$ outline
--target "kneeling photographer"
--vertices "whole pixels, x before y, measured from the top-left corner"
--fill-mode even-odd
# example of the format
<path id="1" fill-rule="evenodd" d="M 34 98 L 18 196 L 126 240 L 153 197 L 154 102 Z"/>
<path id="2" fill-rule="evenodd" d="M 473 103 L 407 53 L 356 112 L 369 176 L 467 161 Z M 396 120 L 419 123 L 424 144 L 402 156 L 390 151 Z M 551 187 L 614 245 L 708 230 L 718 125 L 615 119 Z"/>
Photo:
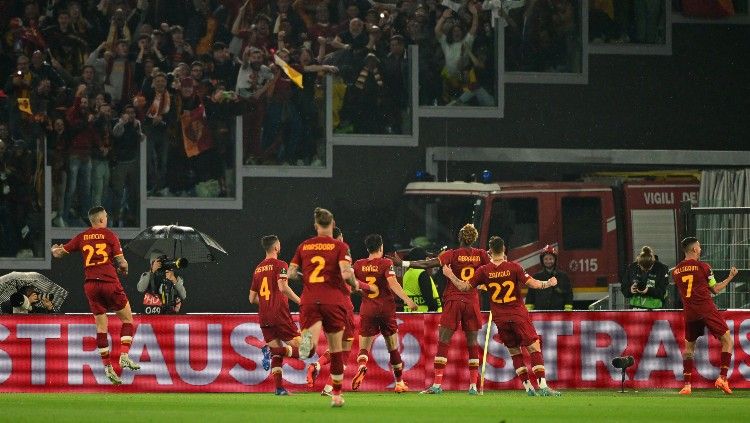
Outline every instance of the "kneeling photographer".
<path id="1" fill-rule="evenodd" d="M 644 246 L 634 262 L 629 265 L 626 272 L 625 278 L 621 286 L 621 290 L 624 296 L 629 299 L 629 303 L 632 308 L 649 310 L 663 308 L 663 304 L 666 297 L 667 289 L 669 281 L 669 270 L 667 266 L 658 261 L 651 248 L 647 246 Z"/>
<path id="2" fill-rule="evenodd" d="M 144 293 L 144 299 L 143 301 L 145 314 L 175 314 L 179 312 L 183 301 L 186 297 L 186 292 L 183 278 L 174 274 L 176 269 L 187 267 L 188 263 L 186 259 L 169 259 L 164 253 L 156 252 L 151 255 L 151 266 L 150 271 L 143 273 L 137 285 L 138 291 Z"/>

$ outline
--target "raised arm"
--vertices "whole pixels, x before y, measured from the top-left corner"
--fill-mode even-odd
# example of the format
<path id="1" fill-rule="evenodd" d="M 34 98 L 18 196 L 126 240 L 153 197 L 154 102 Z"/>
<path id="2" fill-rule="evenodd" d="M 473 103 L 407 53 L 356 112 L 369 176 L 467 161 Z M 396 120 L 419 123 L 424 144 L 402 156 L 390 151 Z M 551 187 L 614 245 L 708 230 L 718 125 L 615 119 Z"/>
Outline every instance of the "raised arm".
<path id="1" fill-rule="evenodd" d="M 395 265 L 399 265 L 405 268 L 428 269 L 439 267 L 441 265 L 440 261 L 437 257 L 424 260 L 416 260 L 412 261 L 402 260 L 396 256 L 392 256 L 394 257 L 389 257 L 393 260 Z"/>
<path id="2" fill-rule="evenodd" d="M 442 29 L 445 19 L 451 16 L 452 12 L 451 9 L 445 9 L 438 20 L 434 29 L 435 34 L 438 39 L 442 37 L 444 35 Z"/>
<path id="3" fill-rule="evenodd" d="M 300 275 L 298 271 L 299 266 L 295 263 L 290 263 L 288 269 L 288 280 L 290 280 L 296 282 L 300 280 Z"/>
<path id="4" fill-rule="evenodd" d="M 557 286 L 557 278 L 553 276 L 549 280 L 545 281 L 540 281 L 530 276 L 526 281 L 526 285 L 530 288 L 535 289 L 545 289 L 549 287 Z"/>
<path id="5" fill-rule="evenodd" d="M 713 286 L 710 286 L 711 291 L 715 294 L 717 294 L 721 292 L 733 279 L 738 273 L 738 271 L 736 267 L 731 267 L 729 274 L 727 278 L 721 282 Z"/>
<path id="6" fill-rule="evenodd" d="M 64 249 L 64 245 L 62 244 L 56 244 L 51 247 L 51 252 L 53 257 L 56 258 L 61 258 L 68 254 L 68 252 Z"/>
<path id="7" fill-rule="evenodd" d="M 356 292 L 361 291 L 360 286 L 357 281 L 354 274 L 354 270 L 351 264 L 348 260 L 339 260 L 339 266 L 341 271 L 341 275 L 345 282 L 352 287 L 353 291 Z"/>
<path id="8" fill-rule="evenodd" d="M 468 7 L 469 10 L 472 15 L 472 21 L 471 26 L 469 30 L 469 33 L 473 36 L 475 36 L 477 32 L 478 28 L 478 11 L 477 4 L 475 3 L 471 3 Z"/>
<path id="9" fill-rule="evenodd" d="M 416 303 L 408 297 L 401 286 L 398 282 L 395 276 L 389 276 L 387 279 L 389 286 L 390 290 L 402 300 L 412 311 L 416 311 L 418 307 Z"/>

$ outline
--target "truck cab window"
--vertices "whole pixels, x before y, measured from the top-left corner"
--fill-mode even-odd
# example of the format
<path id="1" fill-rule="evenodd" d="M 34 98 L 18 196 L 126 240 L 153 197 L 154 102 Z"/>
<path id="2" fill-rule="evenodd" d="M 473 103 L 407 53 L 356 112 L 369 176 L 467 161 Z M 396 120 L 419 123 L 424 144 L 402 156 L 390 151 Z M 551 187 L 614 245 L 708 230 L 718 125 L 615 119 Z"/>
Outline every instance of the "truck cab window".
<path id="1" fill-rule="evenodd" d="M 601 200 L 597 197 L 564 197 L 562 200 L 562 234 L 563 248 L 566 250 L 577 250 L 600 249 L 602 245 L 602 223 Z"/>
<path id="2" fill-rule="evenodd" d="M 492 207 L 489 236 L 498 235 L 504 239 L 507 247 L 511 249 L 539 241 L 539 229 L 538 200 L 535 198 L 502 198 L 494 201 Z"/>

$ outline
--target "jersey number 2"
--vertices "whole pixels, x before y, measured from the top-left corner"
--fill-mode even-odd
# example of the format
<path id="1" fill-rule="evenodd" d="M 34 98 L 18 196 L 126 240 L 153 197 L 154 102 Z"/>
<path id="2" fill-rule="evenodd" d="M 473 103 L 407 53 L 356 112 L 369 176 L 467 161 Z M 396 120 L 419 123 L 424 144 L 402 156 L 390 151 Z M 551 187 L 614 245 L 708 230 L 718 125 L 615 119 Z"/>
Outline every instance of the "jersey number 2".
<path id="1" fill-rule="evenodd" d="M 315 256 L 310 259 L 312 263 L 317 265 L 316 268 L 312 271 L 309 279 L 309 283 L 321 283 L 325 282 L 325 278 L 319 275 L 323 269 L 325 265 L 325 259 L 321 256 Z"/>
<path id="2" fill-rule="evenodd" d="M 108 254 L 106 251 L 107 244 L 103 243 L 98 243 L 93 246 L 89 245 L 85 245 L 81 248 L 86 254 L 85 266 L 87 267 L 106 263 L 108 260 Z M 96 262 L 92 262 L 92 257 L 93 259 L 95 255 L 100 260 Z"/>
<path id="3" fill-rule="evenodd" d="M 514 289 L 515 285 L 513 281 L 508 280 L 503 282 L 502 284 L 495 282 L 489 284 L 489 288 L 494 288 L 495 290 L 491 298 L 492 301 L 499 304 L 511 302 L 517 299 L 515 296 L 511 295 Z M 500 298 L 502 292 L 504 287 L 508 287 L 503 298 Z"/>

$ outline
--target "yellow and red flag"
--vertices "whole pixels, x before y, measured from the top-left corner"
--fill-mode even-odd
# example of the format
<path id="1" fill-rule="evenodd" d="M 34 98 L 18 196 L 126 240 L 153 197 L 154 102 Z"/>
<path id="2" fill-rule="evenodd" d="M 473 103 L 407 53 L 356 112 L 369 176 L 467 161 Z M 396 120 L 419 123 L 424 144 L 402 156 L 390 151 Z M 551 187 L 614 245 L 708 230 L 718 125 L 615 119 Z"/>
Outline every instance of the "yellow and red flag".
<path id="1" fill-rule="evenodd" d="M 28 98 L 18 98 L 18 109 L 22 112 L 26 113 L 30 115 L 32 114 L 31 104 L 30 103 L 30 99 Z"/>
<path id="2" fill-rule="evenodd" d="M 302 74 L 288 64 L 277 55 L 274 55 L 274 60 L 277 65 L 280 66 L 287 75 L 299 88 L 303 88 Z"/>

